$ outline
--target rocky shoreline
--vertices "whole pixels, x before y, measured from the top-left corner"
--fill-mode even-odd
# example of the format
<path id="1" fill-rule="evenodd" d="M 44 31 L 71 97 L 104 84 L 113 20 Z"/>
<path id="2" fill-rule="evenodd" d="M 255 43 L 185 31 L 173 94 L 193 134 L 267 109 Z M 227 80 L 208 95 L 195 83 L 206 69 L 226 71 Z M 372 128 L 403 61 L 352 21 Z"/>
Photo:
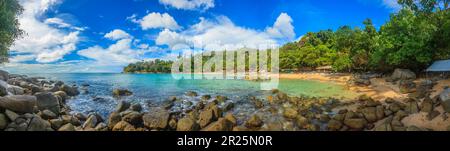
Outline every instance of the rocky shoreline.
<path id="1" fill-rule="evenodd" d="M 292 97 L 277 90 L 270 91 L 267 96 L 248 96 L 243 99 L 247 106 L 231 100 L 225 96 L 200 95 L 196 92 L 190 90 L 183 96 L 173 96 L 158 104 L 147 104 L 148 111 L 144 110 L 144 106 L 123 101 L 119 102 L 116 108 L 107 118 L 95 113 L 91 113 L 87 115 L 80 113 L 72 113 L 66 102 L 80 94 L 76 85 L 67 85 L 60 81 L 53 81 L 42 78 L 11 74 L 0 69 L 0 131 L 434 131 L 443 129 L 432 129 L 404 123 L 404 119 L 417 114 L 426 114 L 429 121 L 440 118 L 449 124 L 448 113 L 450 109 L 450 89 L 446 89 L 439 95 L 432 97 L 428 93 L 412 95 L 403 100 L 396 100 L 389 98 L 382 100 L 375 100 L 365 95 L 361 96 L 354 100 L 340 100 L 332 98 Z M 112 92 L 113 97 L 119 97 L 133 95 L 129 90 L 117 89 Z M 410 92 L 413 86 L 400 82 L 406 88 L 405 92 Z M 186 101 L 183 97 L 191 97 L 200 100 L 196 102 Z M 253 112 L 243 114 L 237 108 L 244 108 Z M 416 89 L 425 89 L 430 84 L 418 85 Z M 358 84 L 368 84 L 364 79 L 356 82 Z M 184 110 L 178 110 L 181 105 Z M 450 126 L 445 129 L 450 130 Z"/>

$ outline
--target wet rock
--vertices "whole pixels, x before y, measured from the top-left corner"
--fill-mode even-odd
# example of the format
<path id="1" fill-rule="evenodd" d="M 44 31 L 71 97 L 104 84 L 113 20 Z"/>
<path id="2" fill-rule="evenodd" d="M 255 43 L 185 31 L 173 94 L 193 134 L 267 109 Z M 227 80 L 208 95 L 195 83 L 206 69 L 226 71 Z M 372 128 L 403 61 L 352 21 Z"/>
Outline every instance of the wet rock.
<path id="1" fill-rule="evenodd" d="M 225 115 L 225 119 L 229 121 L 233 124 L 233 126 L 237 125 L 237 120 L 232 113 L 229 113 Z"/>
<path id="2" fill-rule="evenodd" d="M 391 77 L 394 81 L 401 80 L 409 80 L 416 79 L 416 74 L 410 70 L 408 69 L 395 69 L 395 70 L 392 75 Z"/>
<path id="3" fill-rule="evenodd" d="M 114 89 L 113 92 L 113 96 L 116 97 L 125 96 L 129 96 L 133 94 L 132 92 L 126 89 Z"/>
<path id="4" fill-rule="evenodd" d="M 222 110 L 218 107 L 216 103 L 212 102 L 210 104 L 209 103 L 205 109 L 206 110 L 210 110 L 212 111 L 215 118 L 218 119 L 220 117 L 222 117 Z"/>
<path id="5" fill-rule="evenodd" d="M 276 94 L 280 92 L 278 89 L 272 89 L 271 92 L 272 94 Z"/>
<path id="6" fill-rule="evenodd" d="M 141 104 L 134 104 L 129 108 L 133 111 L 140 112 L 142 111 L 142 107 Z"/>
<path id="7" fill-rule="evenodd" d="M 180 119 L 177 124 L 177 131 L 195 131 L 199 129 L 199 126 L 198 125 L 193 119 L 185 117 L 185 118 Z"/>
<path id="8" fill-rule="evenodd" d="M 224 102 L 228 100 L 229 99 L 225 96 L 224 96 L 218 95 L 220 96 L 216 96 L 216 100 L 220 103 L 220 102 Z"/>
<path id="9" fill-rule="evenodd" d="M 89 116 L 85 122 L 82 127 L 83 129 L 90 128 L 95 128 L 95 127 L 97 124 L 98 123 L 97 116 L 96 116 L 92 114 L 90 115 Z"/>
<path id="10" fill-rule="evenodd" d="M 366 126 L 367 122 L 365 119 L 359 118 L 356 118 L 352 119 L 346 119 L 344 120 L 344 124 L 348 126 L 350 128 L 360 130 L 364 128 Z"/>
<path id="11" fill-rule="evenodd" d="M 109 115 L 108 120 L 108 127 L 111 129 L 113 129 L 116 124 L 121 121 L 122 118 L 119 113 L 115 112 L 113 112 Z"/>
<path id="12" fill-rule="evenodd" d="M 191 91 L 187 91 L 186 94 L 186 96 L 194 97 L 198 96 L 197 92 Z"/>
<path id="13" fill-rule="evenodd" d="M 70 86 L 63 84 L 64 85 L 60 86 L 60 90 L 65 92 L 68 96 L 76 96 L 80 94 L 79 90 L 78 92 L 78 87 L 74 86 Z"/>
<path id="14" fill-rule="evenodd" d="M 211 95 L 203 95 L 201 98 L 201 100 L 206 101 L 210 99 L 211 99 Z"/>
<path id="15" fill-rule="evenodd" d="M 104 123 L 101 123 L 97 124 L 98 125 L 94 128 L 95 130 L 96 131 L 108 131 L 108 126 Z"/>
<path id="16" fill-rule="evenodd" d="M 172 102 L 174 102 L 178 99 L 177 98 L 176 96 L 172 96 L 168 98 L 167 101 Z"/>
<path id="17" fill-rule="evenodd" d="M 128 107 L 129 109 L 131 104 L 128 102 L 124 101 L 120 101 L 116 107 L 115 111 L 119 113 L 124 111 L 128 109 Z"/>
<path id="18" fill-rule="evenodd" d="M 328 130 L 332 131 L 336 131 L 341 129 L 343 125 L 341 121 L 335 120 L 331 120 L 329 121 L 327 127 L 328 125 Z"/>
<path id="19" fill-rule="evenodd" d="M 168 111 L 157 108 L 152 108 L 149 113 L 144 114 L 143 119 L 144 125 L 149 128 L 152 129 L 164 129 L 167 127 L 170 115 Z"/>
<path id="20" fill-rule="evenodd" d="M 198 102 L 195 107 L 196 110 L 200 110 L 204 109 L 205 105 L 203 102 Z"/>
<path id="21" fill-rule="evenodd" d="M 75 131 L 75 126 L 70 123 L 68 123 L 64 125 L 59 128 L 58 131 Z"/>
<path id="22" fill-rule="evenodd" d="M 224 118 L 219 118 L 216 122 L 212 123 L 208 126 L 201 130 L 204 131 L 231 131 L 233 128 L 233 123 L 232 123 Z"/>
<path id="23" fill-rule="evenodd" d="M 112 131 L 136 131 L 136 128 L 132 125 L 125 121 L 121 121 L 116 124 L 115 125 L 112 129 Z"/>
<path id="24" fill-rule="evenodd" d="M 79 119 L 77 120 L 86 121 L 87 120 L 87 116 L 85 114 L 81 113 L 78 113 L 74 114 L 75 118 Z"/>
<path id="25" fill-rule="evenodd" d="M 59 96 L 64 103 L 68 98 L 68 94 L 67 96 L 66 92 L 62 91 L 58 91 L 53 93 L 55 96 Z"/>
<path id="26" fill-rule="evenodd" d="M 298 112 L 295 108 L 291 107 L 287 107 L 289 108 L 285 108 L 283 114 L 284 117 L 290 119 L 295 119 L 297 117 L 298 113 Z"/>
<path id="27" fill-rule="evenodd" d="M 44 119 L 53 119 L 57 118 L 57 115 L 51 111 L 49 110 L 44 110 L 43 112 L 42 110 L 41 117 Z"/>
<path id="28" fill-rule="evenodd" d="M 204 110 L 206 111 L 202 111 L 199 116 L 199 122 L 200 128 L 204 128 L 209 124 L 215 120 L 216 120 L 216 116 L 215 118 L 213 111 L 212 113 L 212 110 Z"/>
<path id="29" fill-rule="evenodd" d="M 37 99 L 37 105 L 39 110 L 45 110 L 47 109 L 51 111 L 56 114 L 59 114 L 60 112 L 60 105 L 58 100 L 52 93 L 46 92 L 38 92 L 40 93 L 36 93 L 35 95 Z"/>
<path id="30" fill-rule="evenodd" d="M 143 121 L 142 114 L 138 112 L 134 111 L 132 111 L 128 113 L 124 115 L 123 114 L 122 120 L 127 122 L 135 126 L 140 126 Z"/>
<path id="31" fill-rule="evenodd" d="M 15 96 L 11 96 L 1 97 L 0 100 L 0 108 L 6 109 L 17 112 L 24 113 L 32 113 L 34 110 L 35 105 L 36 107 L 37 101 L 37 100 L 35 96 L 17 95 L 13 95 Z"/>
<path id="32" fill-rule="evenodd" d="M 234 103 L 233 102 L 229 102 L 227 103 L 223 106 L 224 112 L 232 110 L 234 107 Z"/>
<path id="33" fill-rule="evenodd" d="M 1 130 L 5 129 L 8 124 L 8 120 L 6 116 L 7 115 L 5 115 L 2 113 L 0 113 L 0 130 Z"/>
<path id="34" fill-rule="evenodd" d="M 253 115 L 245 122 L 245 126 L 248 128 L 258 128 L 262 126 L 263 125 L 263 121 L 261 120 L 259 116 L 255 115 Z"/>

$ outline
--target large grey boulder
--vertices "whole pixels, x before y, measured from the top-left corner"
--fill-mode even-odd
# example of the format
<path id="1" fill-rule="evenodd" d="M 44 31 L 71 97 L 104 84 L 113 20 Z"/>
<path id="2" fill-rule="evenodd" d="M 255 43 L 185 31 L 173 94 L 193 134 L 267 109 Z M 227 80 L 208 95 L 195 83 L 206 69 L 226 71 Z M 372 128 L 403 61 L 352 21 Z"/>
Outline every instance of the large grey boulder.
<path id="1" fill-rule="evenodd" d="M 24 89 L 18 86 L 10 85 L 7 87 L 7 91 L 12 94 L 15 95 L 23 95 L 25 93 Z"/>
<path id="2" fill-rule="evenodd" d="M 0 80 L 5 81 L 7 81 L 9 78 L 9 73 L 7 71 L 1 70 L 0 71 Z"/>
<path id="3" fill-rule="evenodd" d="M 8 84 L 4 81 L 0 80 L 0 96 L 4 96 L 8 95 L 8 90 L 7 92 Z"/>
<path id="4" fill-rule="evenodd" d="M 408 69 L 395 69 L 395 70 L 392 75 L 391 78 L 392 79 L 395 81 L 400 80 L 407 80 L 416 79 L 416 74 L 410 70 Z"/>
<path id="5" fill-rule="evenodd" d="M 2 108 L 10 110 L 15 112 L 26 113 L 32 113 L 34 110 L 34 108 L 37 104 L 37 99 L 35 96 L 21 95 L 11 95 L 13 96 L 0 97 L 0 108 Z"/>
<path id="6" fill-rule="evenodd" d="M 42 111 L 46 109 L 50 110 L 51 111 L 56 114 L 59 114 L 60 112 L 60 105 L 58 99 L 52 93 L 46 92 L 38 92 L 40 93 L 36 93 L 35 95 L 37 99 L 37 103 L 38 109 Z"/>
<path id="7" fill-rule="evenodd" d="M 145 126 L 151 129 L 164 129 L 167 127 L 170 115 L 171 114 L 167 111 L 162 109 L 157 108 L 153 108 L 150 112 L 145 114 L 143 117 L 143 121 Z"/>

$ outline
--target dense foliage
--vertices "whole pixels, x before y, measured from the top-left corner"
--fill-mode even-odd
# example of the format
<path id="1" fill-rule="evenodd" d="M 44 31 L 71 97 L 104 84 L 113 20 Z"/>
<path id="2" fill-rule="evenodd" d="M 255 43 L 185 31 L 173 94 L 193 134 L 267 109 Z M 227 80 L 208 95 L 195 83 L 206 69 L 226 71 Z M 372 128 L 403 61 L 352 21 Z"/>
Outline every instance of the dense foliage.
<path id="1" fill-rule="evenodd" d="M 9 47 L 13 44 L 14 40 L 20 37 L 23 33 L 23 31 L 19 29 L 19 26 L 18 15 L 22 13 L 23 9 L 20 5 L 17 0 L 0 0 L 0 54 L 1 62 L 5 61 L 7 60 L 3 58 L 7 58 L 8 54 Z"/>
<path id="2" fill-rule="evenodd" d="M 370 19 L 365 20 L 363 28 L 352 28 L 348 26 L 341 27 L 335 31 L 327 30 L 307 33 L 300 41 L 287 44 L 280 49 L 280 67 L 283 69 L 306 69 L 315 68 L 321 66 L 332 66 L 335 71 L 366 71 L 370 70 L 387 71 L 397 68 L 409 68 L 418 71 L 422 70 L 435 60 L 450 59 L 450 50 L 449 46 L 450 42 L 450 16 L 448 4 L 449 0 L 399 0 L 399 4 L 404 6 L 399 12 L 391 15 L 390 20 L 377 31 Z"/>
<path id="3" fill-rule="evenodd" d="M 174 62 L 170 61 L 166 61 L 157 59 L 153 61 L 143 61 L 131 64 L 130 64 L 124 68 L 123 72 L 128 73 L 170 73 L 171 71 L 172 63 Z"/>

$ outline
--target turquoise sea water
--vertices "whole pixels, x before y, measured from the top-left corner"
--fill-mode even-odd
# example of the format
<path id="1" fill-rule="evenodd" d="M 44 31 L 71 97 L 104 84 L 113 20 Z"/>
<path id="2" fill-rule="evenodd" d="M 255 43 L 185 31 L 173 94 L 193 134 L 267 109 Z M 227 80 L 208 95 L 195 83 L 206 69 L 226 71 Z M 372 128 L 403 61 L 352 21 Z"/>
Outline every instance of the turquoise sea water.
<path id="1" fill-rule="evenodd" d="M 244 80 L 176 80 L 169 74 L 124 74 L 102 73 L 71 73 L 69 74 L 31 74 L 31 76 L 41 76 L 50 79 L 63 81 L 67 84 L 74 84 L 78 85 L 82 94 L 68 102 L 74 112 L 84 112 L 86 113 L 94 111 L 104 115 L 108 114 L 113 110 L 116 105 L 118 100 L 124 100 L 145 105 L 152 102 L 159 102 L 164 100 L 171 96 L 182 96 L 188 91 L 196 91 L 200 95 L 205 94 L 209 94 L 213 96 L 218 95 L 224 95 L 231 99 L 241 99 L 250 96 L 262 96 L 269 93 L 260 89 L 260 82 Z M 333 97 L 337 98 L 344 97 L 353 97 L 355 93 L 345 90 L 342 86 L 331 83 L 325 83 L 316 81 L 296 80 L 280 79 L 278 89 L 293 96 L 298 96 L 303 95 L 321 97 Z M 130 90 L 135 94 L 131 96 L 117 99 L 112 97 L 112 91 L 116 88 L 122 88 Z M 83 84 L 90 84 L 86 87 L 82 87 Z"/>

